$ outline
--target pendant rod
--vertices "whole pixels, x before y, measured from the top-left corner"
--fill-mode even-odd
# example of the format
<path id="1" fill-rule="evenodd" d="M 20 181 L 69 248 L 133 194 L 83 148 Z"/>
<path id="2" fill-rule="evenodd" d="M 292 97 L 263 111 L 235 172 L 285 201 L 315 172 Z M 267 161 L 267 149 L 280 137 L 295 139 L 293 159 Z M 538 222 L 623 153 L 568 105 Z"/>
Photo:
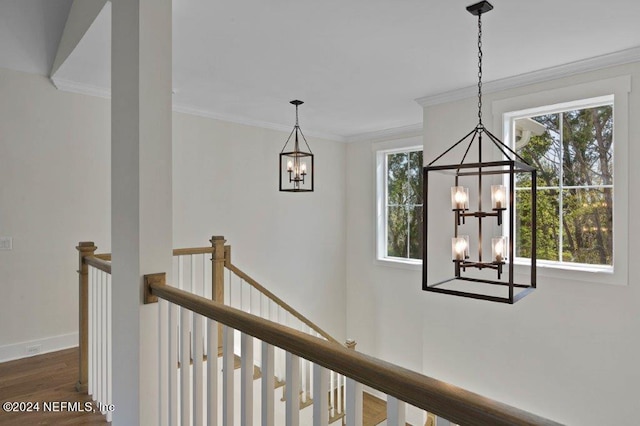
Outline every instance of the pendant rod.
<path id="1" fill-rule="evenodd" d="M 482 43 L 482 13 L 478 13 L 478 114 L 479 126 L 482 126 L 482 62 L 483 58 Z"/>

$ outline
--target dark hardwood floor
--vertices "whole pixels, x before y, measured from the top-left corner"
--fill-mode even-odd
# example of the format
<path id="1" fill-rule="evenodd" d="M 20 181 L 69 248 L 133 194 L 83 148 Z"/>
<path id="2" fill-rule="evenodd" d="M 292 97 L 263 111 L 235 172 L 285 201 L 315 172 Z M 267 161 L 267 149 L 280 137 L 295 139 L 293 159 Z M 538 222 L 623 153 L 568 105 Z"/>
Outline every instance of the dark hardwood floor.
<path id="1" fill-rule="evenodd" d="M 31 413 L 13 412 L 8 413 L 0 406 L 0 425 L 107 425 L 105 418 L 98 412 L 82 412 L 62 411 L 62 406 L 49 405 L 50 410 L 57 408 L 59 411 L 45 411 L 44 402 L 80 402 L 79 406 L 84 407 L 84 402 L 90 402 L 90 396 L 79 393 L 74 389 L 78 378 L 78 348 L 70 349 L 3 363 L 0 363 L 0 404 L 7 402 L 38 402 L 40 411 Z"/>

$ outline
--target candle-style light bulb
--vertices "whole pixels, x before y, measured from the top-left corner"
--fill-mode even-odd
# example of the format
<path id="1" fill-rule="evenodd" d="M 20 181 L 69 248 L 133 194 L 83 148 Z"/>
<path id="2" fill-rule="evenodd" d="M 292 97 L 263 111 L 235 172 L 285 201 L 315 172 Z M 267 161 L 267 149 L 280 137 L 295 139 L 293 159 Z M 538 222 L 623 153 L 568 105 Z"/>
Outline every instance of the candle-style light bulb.
<path id="1" fill-rule="evenodd" d="M 501 210 L 506 208 L 507 195 L 506 194 L 506 189 L 504 185 L 491 185 L 492 205 L 493 210 Z"/>
<path id="2" fill-rule="evenodd" d="M 293 170 L 293 162 L 290 160 L 288 160 L 287 165 L 287 171 L 290 172 Z"/>
<path id="3" fill-rule="evenodd" d="M 451 192 L 452 210 L 468 210 L 468 203 L 469 197 L 468 192 L 468 188 L 460 186 L 455 186 L 451 188 Z"/>
<path id="4" fill-rule="evenodd" d="M 307 168 L 306 163 L 302 163 L 301 168 L 301 173 L 302 175 L 306 175 Z"/>
<path id="5" fill-rule="evenodd" d="M 506 259 L 507 241 L 507 237 L 498 237 L 496 238 L 492 238 L 492 245 L 493 257 L 495 262 L 502 263 Z"/>
<path id="6" fill-rule="evenodd" d="M 452 256 L 453 260 L 457 261 L 461 261 L 467 258 L 468 256 L 469 241 L 469 237 L 465 235 L 466 236 L 461 236 L 452 238 Z"/>

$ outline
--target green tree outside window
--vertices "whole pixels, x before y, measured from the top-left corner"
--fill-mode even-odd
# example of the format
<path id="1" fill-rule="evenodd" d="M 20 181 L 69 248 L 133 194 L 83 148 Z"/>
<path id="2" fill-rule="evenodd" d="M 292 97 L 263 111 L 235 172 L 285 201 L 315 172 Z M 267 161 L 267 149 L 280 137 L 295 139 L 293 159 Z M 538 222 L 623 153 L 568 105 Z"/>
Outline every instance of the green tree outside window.
<path id="1" fill-rule="evenodd" d="M 521 125 L 520 120 L 533 120 L 545 127 L 543 134 L 531 136 L 525 144 L 516 144 L 518 153 L 538 170 L 537 187 L 537 255 L 538 259 L 566 263 L 613 266 L 613 106 L 608 104 L 589 108 L 566 111 L 519 119 L 515 123 L 516 129 Z M 531 232 L 527 225 L 530 221 L 530 194 L 521 190 L 531 187 L 530 177 L 522 177 L 516 181 L 516 257 L 530 257 Z"/>
<path id="2" fill-rule="evenodd" d="M 386 221 L 387 239 L 386 243 L 387 257 L 414 259 L 422 259 L 422 220 L 423 198 L 423 152 L 419 151 L 414 151 L 390 153 L 386 154 Z"/>

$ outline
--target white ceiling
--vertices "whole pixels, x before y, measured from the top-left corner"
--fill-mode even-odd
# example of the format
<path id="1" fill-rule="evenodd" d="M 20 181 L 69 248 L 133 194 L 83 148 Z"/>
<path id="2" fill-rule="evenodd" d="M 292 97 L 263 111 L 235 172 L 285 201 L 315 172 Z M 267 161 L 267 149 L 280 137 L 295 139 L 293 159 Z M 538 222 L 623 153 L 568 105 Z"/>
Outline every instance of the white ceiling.
<path id="1" fill-rule="evenodd" d="M 421 108 L 413 99 L 473 85 L 476 78 L 476 19 L 464 10 L 474 0 L 326 0 L 322 1 L 300 0 L 174 0 L 174 104 L 215 116 L 250 122 L 293 126 L 293 109 L 287 101 L 297 98 L 306 101 L 301 108 L 301 126 L 306 133 L 333 135 L 341 137 L 421 123 Z M 483 17 L 484 27 L 485 81 L 495 80 L 640 46 L 640 2 L 636 0 L 536 0 L 493 0 L 494 10 Z M 110 86 L 110 9 L 106 7 L 78 47 L 56 74 L 56 78 L 105 89 Z M 47 28 L 60 25 L 59 16 L 67 12 L 69 2 L 61 0 L 1 0 L 0 66 L 14 68 L 9 62 L 17 59 L 16 55 L 5 57 L 5 50 L 15 52 L 19 36 L 6 40 L 6 32 L 42 38 L 45 34 L 34 26 L 31 9 L 56 7 L 56 13 L 46 13 Z M 15 20 L 6 18 L 5 10 L 16 12 L 18 2 L 26 11 L 16 18 L 30 19 L 27 29 L 17 23 L 9 30 L 4 25 Z M 43 51 L 35 49 L 33 62 L 41 63 Z M 47 50 L 44 58 L 50 63 L 54 56 Z"/>
<path id="2" fill-rule="evenodd" d="M 47 75 L 53 62 L 71 4 L 73 0 L 0 0 L 0 67 L 36 74 Z"/>

